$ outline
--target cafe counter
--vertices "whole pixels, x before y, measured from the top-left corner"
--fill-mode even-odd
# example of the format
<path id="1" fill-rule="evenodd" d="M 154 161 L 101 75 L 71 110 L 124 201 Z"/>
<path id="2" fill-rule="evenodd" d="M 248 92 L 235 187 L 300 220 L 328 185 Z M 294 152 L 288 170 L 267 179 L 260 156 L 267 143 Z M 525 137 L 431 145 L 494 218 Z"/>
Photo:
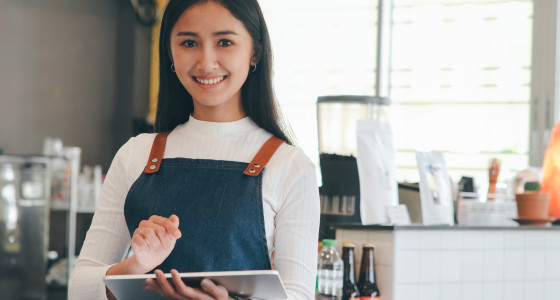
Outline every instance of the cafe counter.
<path id="1" fill-rule="evenodd" d="M 381 294 L 381 300 L 461 300 L 474 299 L 497 300 L 560 300 L 560 226 L 518 226 L 496 227 L 448 226 L 394 226 L 372 225 L 346 225 L 331 225 L 331 229 L 335 230 L 339 251 L 343 241 L 353 241 L 356 245 L 355 260 L 359 270 L 363 242 L 372 242 L 376 245 L 374 249 L 376 277 Z"/>

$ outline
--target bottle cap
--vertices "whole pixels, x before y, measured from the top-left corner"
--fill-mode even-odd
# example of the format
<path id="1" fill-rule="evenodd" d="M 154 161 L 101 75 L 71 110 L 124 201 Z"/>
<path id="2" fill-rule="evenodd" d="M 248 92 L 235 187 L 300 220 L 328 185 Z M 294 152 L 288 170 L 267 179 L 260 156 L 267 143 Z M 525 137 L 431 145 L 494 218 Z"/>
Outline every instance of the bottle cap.
<path id="1" fill-rule="evenodd" d="M 343 243 L 343 247 L 350 247 L 354 248 L 355 246 L 356 245 L 352 242 L 348 241 L 344 241 Z"/>
<path id="2" fill-rule="evenodd" d="M 363 247 L 373 248 L 375 247 L 374 243 L 370 242 L 364 242 L 363 245 Z"/>
<path id="3" fill-rule="evenodd" d="M 324 239 L 322 242 L 323 246 L 335 246 L 337 245 L 337 241 L 332 239 Z"/>

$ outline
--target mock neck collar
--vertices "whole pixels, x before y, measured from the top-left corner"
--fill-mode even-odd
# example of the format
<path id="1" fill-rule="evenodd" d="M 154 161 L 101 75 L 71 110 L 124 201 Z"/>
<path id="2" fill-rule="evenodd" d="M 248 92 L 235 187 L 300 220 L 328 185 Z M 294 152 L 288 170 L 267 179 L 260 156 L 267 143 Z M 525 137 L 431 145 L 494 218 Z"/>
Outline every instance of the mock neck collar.
<path id="1" fill-rule="evenodd" d="M 179 133 L 186 132 L 193 134 L 202 135 L 208 137 L 219 137 L 237 135 L 241 135 L 259 128 L 249 117 L 245 117 L 239 120 L 230 122 L 215 122 L 203 121 L 196 119 L 191 115 L 187 122 L 177 127 L 176 129 Z"/>

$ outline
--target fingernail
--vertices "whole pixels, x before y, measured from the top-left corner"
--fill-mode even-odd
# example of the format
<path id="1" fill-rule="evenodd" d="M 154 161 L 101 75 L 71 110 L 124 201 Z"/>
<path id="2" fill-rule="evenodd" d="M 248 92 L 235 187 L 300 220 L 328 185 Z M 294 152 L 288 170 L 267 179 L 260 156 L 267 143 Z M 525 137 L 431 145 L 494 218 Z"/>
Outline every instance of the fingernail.
<path id="1" fill-rule="evenodd" d="M 210 281 L 208 279 L 204 279 L 201 283 L 201 287 L 204 288 L 206 288 L 210 286 Z"/>

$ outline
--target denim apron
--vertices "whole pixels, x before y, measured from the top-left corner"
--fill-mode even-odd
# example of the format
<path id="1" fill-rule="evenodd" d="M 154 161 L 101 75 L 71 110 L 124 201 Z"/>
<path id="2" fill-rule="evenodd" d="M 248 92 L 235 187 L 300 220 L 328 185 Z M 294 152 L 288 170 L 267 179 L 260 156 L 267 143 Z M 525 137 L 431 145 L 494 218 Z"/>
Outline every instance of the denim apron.
<path id="1" fill-rule="evenodd" d="M 144 171 L 130 188 L 125 201 L 124 214 L 131 237 L 141 221 L 146 220 L 153 215 L 168 217 L 173 214 L 178 215 L 180 223 L 179 228 L 182 233 L 169 257 L 157 268 L 165 272 L 175 269 L 181 272 L 256 270 L 271 269 L 264 224 L 262 196 L 262 170 L 283 141 L 272 136 L 261 148 L 250 163 L 217 160 L 180 158 L 162 159 L 168 132 L 157 134 L 153 144 L 147 166 Z"/>

